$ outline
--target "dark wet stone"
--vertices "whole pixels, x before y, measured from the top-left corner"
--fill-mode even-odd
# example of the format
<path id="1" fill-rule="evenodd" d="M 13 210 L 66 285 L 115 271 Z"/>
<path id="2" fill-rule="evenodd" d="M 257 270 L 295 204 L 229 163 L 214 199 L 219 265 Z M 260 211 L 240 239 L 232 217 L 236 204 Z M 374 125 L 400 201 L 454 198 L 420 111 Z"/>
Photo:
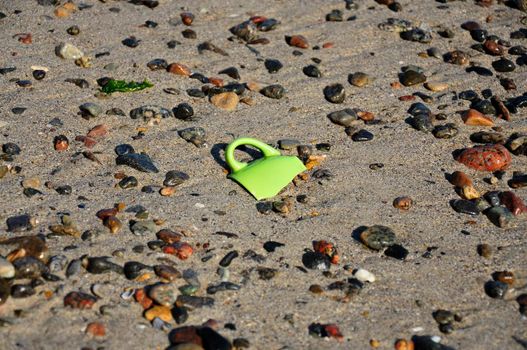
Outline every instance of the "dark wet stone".
<path id="1" fill-rule="evenodd" d="M 279 70 L 283 68 L 283 65 L 279 60 L 275 59 L 266 59 L 264 63 L 265 67 L 269 73 L 275 73 L 279 71 Z"/>
<path id="2" fill-rule="evenodd" d="M 219 263 L 220 266 L 224 267 L 228 267 L 234 259 L 238 257 L 239 255 L 238 251 L 234 251 L 231 251 L 224 256 Z"/>
<path id="3" fill-rule="evenodd" d="M 280 99 L 284 96 L 285 92 L 285 90 L 282 85 L 277 84 L 273 84 L 275 85 L 271 85 L 267 86 L 260 90 L 260 93 L 267 97 L 275 99 Z"/>
<path id="4" fill-rule="evenodd" d="M 424 104 L 420 102 L 419 102 L 412 104 L 408 111 L 412 116 L 415 116 L 421 114 L 426 114 L 430 115 L 431 114 L 431 110 Z"/>
<path id="5" fill-rule="evenodd" d="M 25 298 L 36 294 L 36 292 L 34 288 L 30 285 L 24 284 L 16 284 L 11 287 L 11 296 L 14 298 Z"/>
<path id="6" fill-rule="evenodd" d="M 470 33 L 471 37 L 476 41 L 483 43 L 486 39 L 488 35 L 488 33 L 486 30 L 482 29 L 474 29 L 470 31 Z"/>
<path id="7" fill-rule="evenodd" d="M 181 33 L 184 38 L 189 39 L 196 39 L 197 37 L 197 35 L 195 31 L 191 29 L 186 29 L 181 32 Z"/>
<path id="8" fill-rule="evenodd" d="M 341 10 L 335 9 L 326 15 L 326 21 L 335 22 L 342 22 L 343 20 L 343 13 Z"/>
<path id="9" fill-rule="evenodd" d="M 24 214 L 22 215 L 10 217 L 6 220 L 7 227 L 7 231 L 10 232 L 20 232 L 30 230 L 34 227 L 33 226 L 31 222 L 31 218 L 28 214 Z"/>
<path id="10" fill-rule="evenodd" d="M 200 73 L 196 72 L 189 76 L 190 79 L 195 79 L 203 83 L 204 84 L 208 84 L 210 81 L 207 77 Z M 222 71 L 218 74 L 228 74 L 223 72 L 226 70 Z M 237 68 L 231 67 L 232 69 L 236 69 Z M 236 71 L 237 73 L 237 70 Z"/>
<path id="11" fill-rule="evenodd" d="M 470 107 L 486 115 L 492 115 L 496 114 L 496 110 L 494 106 L 491 101 L 487 100 L 480 99 L 480 100 L 473 101 L 473 102 Z"/>
<path id="12" fill-rule="evenodd" d="M 0 70 L 0 75 L 4 75 L 8 73 L 12 72 L 16 70 L 16 67 L 1 67 Z"/>
<path id="13" fill-rule="evenodd" d="M 142 40 L 138 40 L 136 37 L 132 36 L 128 38 L 127 38 L 122 41 L 122 44 L 128 47 L 133 48 L 137 47 L 141 41 Z"/>
<path id="14" fill-rule="evenodd" d="M 228 290 L 235 291 L 240 289 L 241 287 L 240 285 L 230 282 L 221 282 L 221 283 L 214 285 L 212 284 L 208 286 L 206 290 L 207 294 L 215 294 L 218 292 L 226 291 Z"/>
<path id="15" fill-rule="evenodd" d="M 345 90 L 342 84 L 338 83 L 337 84 L 333 84 L 325 87 L 323 91 L 325 99 L 332 103 L 338 104 L 343 103 L 346 97 Z"/>
<path id="16" fill-rule="evenodd" d="M 193 144 L 197 147 L 203 147 L 206 141 L 205 140 L 206 133 L 204 128 L 198 127 L 191 127 L 189 128 L 183 129 L 178 131 L 178 135 L 184 140 Z"/>
<path id="17" fill-rule="evenodd" d="M 174 116 L 178 119 L 186 121 L 192 121 L 197 119 L 198 118 L 193 118 L 194 114 L 194 110 L 193 110 L 192 106 L 187 103 L 181 103 L 173 109 Z"/>
<path id="18" fill-rule="evenodd" d="M 432 315 L 433 315 L 434 319 L 437 323 L 442 325 L 446 324 L 450 324 L 454 322 L 455 320 L 455 315 L 453 312 L 446 310 L 441 309 L 434 311 Z"/>
<path id="19" fill-rule="evenodd" d="M 9 142 L 2 145 L 2 151 L 6 154 L 13 156 L 14 155 L 19 155 L 21 151 L 20 147 L 16 144 L 11 142 Z"/>
<path id="20" fill-rule="evenodd" d="M 484 284 L 485 293 L 490 297 L 496 299 L 503 299 L 504 296 L 508 290 L 508 284 L 502 282 L 496 281 L 489 281 Z"/>
<path id="21" fill-rule="evenodd" d="M 163 59 L 157 58 L 159 59 L 154 59 L 150 61 L 147 63 L 147 67 L 153 71 L 160 70 L 166 70 L 168 66 L 168 62 L 164 59 Z"/>
<path id="22" fill-rule="evenodd" d="M 454 137 L 458 134 L 459 130 L 455 124 L 451 123 L 448 123 L 444 125 L 439 125 L 435 127 L 432 131 L 433 135 L 437 138 L 442 139 L 449 139 Z"/>
<path id="23" fill-rule="evenodd" d="M 181 184 L 190 179 L 189 175 L 183 172 L 174 170 L 171 170 L 166 173 L 164 182 L 163 183 L 164 186 L 177 186 Z"/>
<path id="24" fill-rule="evenodd" d="M 384 252 L 385 255 L 399 260 L 405 260 L 409 253 L 409 252 L 406 248 L 401 245 L 397 244 L 392 244 L 394 245 L 389 246 Z"/>
<path id="25" fill-rule="evenodd" d="M 144 154 L 132 153 L 125 154 L 119 155 L 116 159 L 116 165 L 125 165 L 133 168 L 140 171 L 150 173 L 158 173 L 159 171 L 152 161 L 148 155 Z"/>
<path id="26" fill-rule="evenodd" d="M 514 63 L 510 60 L 503 58 L 500 59 L 492 63 L 493 68 L 498 72 L 510 72 L 514 71 L 516 67 Z"/>
<path id="27" fill-rule="evenodd" d="M 306 76 L 316 78 L 318 78 L 322 76 L 322 74 L 317 66 L 313 65 L 308 65 L 303 68 L 303 72 Z"/>
<path id="28" fill-rule="evenodd" d="M 310 269 L 325 270 L 329 270 L 331 265 L 330 259 L 327 255 L 317 252 L 310 251 L 303 254 L 302 259 L 303 264 L 306 268 Z"/>
<path id="29" fill-rule="evenodd" d="M 280 23 L 281 22 L 273 18 L 269 18 L 257 24 L 257 29 L 260 31 L 265 32 L 270 31 L 276 28 Z"/>
<path id="30" fill-rule="evenodd" d="M 434 127 L 432 123 L 432 117 L 430 114 L 426 114 L 422 113 L 424 114 L 418 114 L 412 117 L 410 121 L 413 128 L 414 127 L 416 130 L 424 132 L 429 132 L 433 131 Z"/>
<path id="31" fill-rule="evenodd" d="M 278 271 L 277 269 L 259 266 L 258 268 L 257 266 L 257 271 L 260 279 L 263 280 L 269 280 L 273 278 L 277 275 Z"/>
<path id="32" fill-rule="evenodd" d="M 458 98 L 463 100 L 474 101 L 478 99 L 479 99 L 478 93 L 473 90 L 467 90 L 458 94 Z"/>
<path id="33" fill-rule="evenodd" d="M 491 206 L 499 206 L 500 204 L 500 192 L 498 191 L 489 191 L 484 194 L 484 197 Z"/>
<path id="34" fill-rule="evenodd" d="M 215 301 L 213 298 L 209 297 L 203 297 L 188 295 L 179 295 L 176 302 L 178 306 L 183 306 L 191 308 L 191 309 L 205 307 L 211 307 L 213 306 Z"/>
<path id="35" fill-rule="evenodd" d="M 384 226 L 379 225 L 375 225 L 365 229 L 360 235 L 360 239 L 362 243 L 371 249 L 376 250 L 380 250 L 395 244 L 396 238 L 395 234 L 391 228 Z"/>
<path id="36" fill-rule="evenodd" d="M 514 219 L 514 217 L 510 210 L 505 207 L 497 206 L 493 206 L 484 213 L 492 223 L 500 228 L 504 228 L 509 226 Z"/>
<path id="37" fill-rule="evenodd" d="M 34 70 L 32 74 L 35 79 L 37 80 L 41 80 L 45 78 L 46 74 L 47 73 L 43 70 Z"/>
<path id="38" fill-rule="evenodd" d="M 66 269 L 66 273 L 65 274 L 67 278 L 77 275 L 80 271 L 82 266 L 82 261 L 79 259 L 73 259 L 68 265 Z"/>
<path id="39" fill-rule="evenodd" d="M 169 110 L 159 106 L 153 105 L 145 105 L 134 109 L 130 111 L 130 117 L 133 119 L 137 119 L 141 118 L 147 120 L 154 118 L 167 118 L 172 117 L 172 112 Z"/>
<path id="40" fill-rule="evenodd" d="M 370 132 L 364 129 L 360 129 L 351 136 L 352 140 L 356 142 L 358 142 L 371 141 L 374 137 L 374 135 Z"/>
<path id="41" fill-rule="evenodd" d="M 36 189 L 32 188 L 24 188 L 23 193 L 26 197 L 30 198 L 36 195 L 42 195 L 44 194 L 40 191 Z"/>
<path id="42" fill-rule="evenodd" d="M 122 109 L 118 108 L 112 108 L 106 111 L 106 115 L 115 116 L 126 116 L 126 114 Z"/>
<path id="43" fill-rule="evenodd" d="M 266 215 L 270 214 L 273 210 L 273 203 L 270 201 L 266 201 L 262 202 L 258 202 L 256 205 L 256 208 L 259 213 Z"/>
<path id="44" fill-rule="evenodd" d="M 471 66 L 466 69 L 466 72 L 470 73 L 473 72 L 481 76 L 488 76 L 486 77 L 492 76 L 494 75 L 492 71 L 484 67 L 480 66 Z"/>
<path id="45" fill-rule="evenodd" d="M 27 109 L 28 108 L 22 107 L 15 107 L 11 109 L 12 113 L 16 115 L 20 115 L 24 113 Z"/>
<path id="46" fill-rule="evenodd" d="M 121 266 L 109 261 L 109 257 L 89 257 L 87 259 L 85 267 L 88 272 L 94 274 L 99 274 L 111 272 L 116 272 L 121 274 L 123 272 L 123 268 Z"/>
<path id="47" fill-rule="evenodd" d="M 346 108 L 342 110 L 329 113 L 327 116 L 333 123 L 342 126 L 347 127 L 360 124 L 361 122 L 357 114 L 355 109 Z"/>
<path id="48" fill-rule="evenodd" d="M 273 241 L 268 241 L 263 244 L 263 248 L 268 252 L 274 252 L 277 248 L 285 246 L 285 244 L 279 242 Z"/>
<path id="49" fill-rule="evenodd" d="M 474 202 L 462 199 L 452 200 L 451 205 L 452 207 L 456 212 L 471 215 L 477 215 L 481 212 L 480 211 L 478 207 Z"/>
<path id="50" fill-rule="evenodd" d="M 401 74 L 401 78 L 400 79 L 401 83 L 405 86 L 411 86 L 423 83 L 426 81 L 426 77 L 424 74 L 417 72 L 413 70 L 407 70 L 407 71 Z"/>
<path id="51" fill-rule="evenodd" d="M 10 295 L 10 286 L 8 281 L 4 279 L 0 279 L 0 305 L 4 304 L 9 297 Z"/>
<path id="52" fill-rule="evenodd" d="M 16 260 L 12 263 L 15 268 L 15 278 L 21 279 L 22 278 L 27 278 L 29 279 L 38 278 L 44 273 L 49 272 L 49 268 L 41 261 L 31 256 L 27 256 Z"/>
<path id="53" fill-rule="evenodd" d="M 504 144 L 506 140 L 505 136 L 502 134 L 496 132 L 492 132 L 480 131 L 481 132 L 476 132 L 470 135 L 470 139 L 472 142 L 486 144 Z"/>
<path id="54" fill-rule="evenodd" d="M 118 184 L 120 188 L 124 189 L 128 189 L 137 187 L 138 185 L 138 179 L 133 176 L 127 176 L 120 180 Z"/>
<path id="55" fill-rule="evenodd" d="M 153 269 L 149 266 L 139 262 L 133 261 L 129 261 L 124 264 L 123 271 L 126 278 L 130 280 L 133 280 L 143 274 L 145 269 L 149 270 Z"/>
<path id="56" fill-rule="evenodd" d="M 187 94 L 191 97 L 200 98 L 204 98 L 207 96 L 206 93 L 201 90 L 201 89 L 192 88 L 186 90 Z"/>
<path id="57" fill-rule="evenodd" d="M 508 52 L 511 55 L 523 55 L 527 54 L 527 47 L 526 47 L 522 45 L 517 45 L 519 46 L 514 46 L 509 49 Z"/>
<path id="58" fill-rule="evenodd" d="M 428 335 L 423 335 L 425 336 L 414 336 L 410 339 L 414 342 L 415 350 L 454 350 L 456 349 L 442 344 L 438 342 L 434 341 L 432 337 Z"/>
<path id="59" fill-rule="evenodd" d="M 207 327 L 201 327 L 196 330 L 198 335 L 201 339 L 204 350 L 231 350 L 232 346 L 228 340 L 217 332 L 211 328 Z"/>
<path id="60" fill-rule="evenodd" d="M 63 195 L 70 195 L 72 192 L 72 187 L 68 185 L 63 185 L 55 188 L 55 190 L 58 194 Z"/>
<path id="61" fill-rule="evenodd" d="M 237 68 L 235 67 L 229 67 L 227 68 L 222 70 L 217 73 L 220 74 L 225 74 L 234 79 L 239 80 L 241 79 L 241 77 Z"/>
<path id="62" fill-rule="evenodd" d="M 431 32 L 420 28 L 414 28 L 400 33 L 400 37 L 404 40 L 417 42 L 424 43 L 430 43 L 432 40 L 432 36 Z"/>
<path id="63" fill-rule="evenodd" d="M 171 311 L 174 320 L 177 324 L 181 324 L 185 323 L 188 319 L 189 315 L 187 308 L 183 307 L 175 306 Z"/>
<path id="64" fill-rule="evenodd" d="M 177 40 L 169 40 L 171 41 L 167 42 L 167 46 L 169 49 L 173 49 L 180 45 L 182 45 L 180 44 L 182 43 Z"/>
<path id="65" fill-rule="evenodd" d="M 231 33 L 235 35 L 241 39 L 247 42 L 257 39 L 258 35 L 257 32 L 257 28 L 255 24 L 251 21 L 250 20 L 239 24 L 229 29 Z"/>
<path id="66" fill-rule="evenodd" d="M 117 155 L 120 155 L 131 154 L 135 153 L 134 147 L 128 144 L 121 144 L 117 146 L 116 146 L 114 150 Z"/>
<path id="67" fill-rule="evenodd" d="M 21 87 L 26 87 L 24 88 L 30 87 L 32 86 L 32 82 L 29 80 L 20 80 L 16 81 L 16 84 Z"/>

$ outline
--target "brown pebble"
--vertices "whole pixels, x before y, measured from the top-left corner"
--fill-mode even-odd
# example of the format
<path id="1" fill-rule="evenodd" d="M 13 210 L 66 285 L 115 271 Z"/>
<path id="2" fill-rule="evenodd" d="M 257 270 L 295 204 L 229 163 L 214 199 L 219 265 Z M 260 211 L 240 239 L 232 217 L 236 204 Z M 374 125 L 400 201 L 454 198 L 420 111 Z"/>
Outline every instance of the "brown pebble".
<path id="1" fill-rule="evenodd" d="M 324 292 L 323 287 L 317 284 L 314 284 L 310 286 L 309 289 L 310 292 L 316 294 L 322 294 Z"/>
<path id="2" fill-rule="evenodd" d="M 107 135 L 108 131 L 108 127 L 106 125 L 102 124 L 98 125 L 97 125 L 90 130 L 87 134 L 87 137 L 95 138 L 99 137 L 103 137 Z"/>
<path id="3" fill-rule="evenodd" d="M 481 244 L 480 243 L 477 247 L 477 251 L 479 255 L 485 258 L 490 258 L 492 254 L 492 250 L 491 246 L 485 243 Z"/>
<path id="4" fill-rule="evenodd" d="M 515 277 L 513 272 L 509 271 L 498 271 L 494 273 L 493 272 L 493 276 L 494 280 L 511 285 L 513 285 L 515 281 Z"/>
<path id="5" fill-rule="evenodd" d="M 193 23 L 194 17 L 194 16 L 192 13 L 188 12 L 184 12 L 180 14 L 182 21 L 185 25 L 189 26 Z"/>
<path id="6" fill-rule="evenodd" d="M 286 38 L 286 42 L 291 46 L 300 48 L 305 49 L 309 48 L 309 45 L 307 40 L 304 36 L 300 35 L 295 35 L 288 37 L 287 35 Z"/>
<path id="7" fill-rule="evenodd" d="M 494 126 L 494 122 L 491 119 L 480 112 L 474 109 L 469 109 L 463 116 L 463 118 L 465 125 L 476 126 Z"/>
<path id="8" fill-rule="evenodd" d="M 177 75 L 186 76 L 190 76 L 191 72 L 190 68 L 182 64 L 178 63 L 172 63 L 168 66 L 167 71 L 170 73 Z"/>
<path id="9" fill-rule="evenodd" d="M 225 92 L 223 93 L 217 94 L 213 96 L 212 96 L 210 100 L 213 105 L 221 109 L 228 111 L 234 111 L 239 102 L 239 98 L 237 94 L 233 92 Z"/>
<path id="10" fill-rule="evenodd" d="M 41 183 L 40 179 L 36 177 L 32 177 L 30 178 L 24 179 L 22 182 L 22 186 L 25 188 L 33 188 L 35 189 L 40 187 Z"/>
<path id="11" fill-rule="evenodd" d="M 160 190 L 160 194 L 163 196 L 171 196 L 176 192 L 176 188 L 175 187 L 167 186 L 168 187 L 164 187 Z"/>
<path id="12" fill-rule="evenodd" d="M 116 217 L 114 216 L 109 216 L 104 219 L 103 224 L 109 229 L 111 233 L 115 234 L 116 233 L 121 229 L 122 225 L 121 221 Z"/>
<path id="13" fill-rule="evenodd" d="M 411 207 L 413 203 L 412 199 L 410 197 L 404 196 L 402 197 L 398 197 L 394 199 L 393 204 L 394 207 L 403 210 L 409 210 Z"/>
<path id="14" fill-rule="evenodd" d="M 451 174 L 449 178 L 449 182 L 453 185 L 457 187 L 462 188 L 466 186 L 472 186 L 472 181 L 468 175 L 461 171 L 456 171 Z"/>
<path id="15" fill-rule="evenodd" d="M 54 138 L 54 149 L 58 151 L 64 151 L 68 149 L 69 145 L 69 141 L 67 137 L 63 135 L 59 135 Z"/>
<path id="16" fill-rule="evenodd" d="M 394 347 L 395 350 L 414 350 L 414 344 L 412 340 L 400 339 L 398 339 L 395 344 Z"/>
<path id="17" fill-rule="evenodd" d="M 103 324 L 99 322 L 92 322 L 87 325 L 85 333 L 95 336 L 101 337 L 106 335 L 106 330 L 104 324 Z"/>

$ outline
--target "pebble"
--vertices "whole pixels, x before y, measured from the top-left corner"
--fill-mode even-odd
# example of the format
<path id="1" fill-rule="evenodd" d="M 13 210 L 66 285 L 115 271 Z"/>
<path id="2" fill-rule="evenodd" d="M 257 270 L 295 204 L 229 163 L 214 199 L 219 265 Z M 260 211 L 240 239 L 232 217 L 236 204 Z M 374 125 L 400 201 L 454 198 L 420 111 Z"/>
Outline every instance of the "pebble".
<path id="1" fill-rule="evenodd" d="M 521 214 L 527 212 L 527 208 L 521 198 L 517 196 L 514 192 L 508 191 L 504 191 L 499 194 L 500 202 L 503 205 L 514 215 L 516 216 Z"/>
<path id="2" fill-rule="evenodd" d="M 118 155 L 116 159 L 116 165 L 125 165 L 133 168 L 142 172 L 153 173 L 158 173 L 159 171 L 152 161 L 149 156 L 145 154 L 131 153 L 126 154 Z"/>
<path id="3" fill-rule="evenodd" d="M 302 259 L 303 264 L 306 268 L 310 269 L 325 270 L 329 270 L 331 265 L 330 258 L 326 255 L 321 253 L 315 252 L 307 252 L 303 254 Z"/>
<path id="4" fill-rule="evenodd" d="M 187 77 L 191 75 L 191 69 L 186 66 L 180 63 L 171 63 L 167 68 L 167 70 L 168 72 L 176 75 L 187 76 Z"/>
<path id="5" fill-rule="evenodd" d="M 79 59 L 84 56 L 83 52 L 80 49 L 73 45 L 69 43 L 60 43 L 55 49 L 55 51 L 56 55 L 64 59 L 74 60 Z"/>
<path id="6" fill-rule="evenodd" d="M 343 13 L 341 10 L 335 9 L 326 15 L 326 21 L 335 22 L 342 22 L 343 20 Z"/>
<path id="7" fill-rule="evenodd" d="M 200 127 L 189 127 L 191 128 L 181 129 L 183 130 L 178 130 L 178 134 L 182 139 L 193 144 L 197 147 L 203 147 L 205 144 L 205 137 L 206 133 L 204 129 Z"/>
<path id="8" fill-rule="evenodd" d="M 370 132 L 364 129 L 361 129 L 351 135 L 351 137 L 353 141 L 358 142 L 371 141 L 374 137 L 374 135 Z"/>
<path id="9" fill-rule="evenodd" d="M 6 259 L 2 257 L 0 257 L 0 278 L 6 279 L 10 279 L 14 277 L 15 275 L 15 268 L 11 262 L 10 262 Z"/>
<path id="10" fill-rule="evenodd" d="M 166 186 L 176 186 L 180 185 L 186 181 L 190 179 L 189 175 L 183 172 L 174 170 L 170 170 L 172 171 L 167 172 L 165 176 L 165 180 L 163 181 L 163 185 Z"/>
<path id="11" fill-rule="evenodd" d="M 508 284 L 510 286 L 514 285 L 514 284 L 516 280 L 514 273 L 510 271 L 497 271 L 492 274 L 494 280 L 504 283 Z"/>
<path id="12" fill-rule="evenodd" d="M 7 227 L 7 231 L 10 232 L 19 232 L 31 230 L 34 226 L 33 221 L 29 215 L 25 214 L 16 216 L 9 217 L 6 221 Z"/>
<path id="13" fill-rule="evenodd" d="M 145 105 L 134 109 L 130 111 L 130 117 L 133 119 L 142 119 L 146 121 L 151 119 L 155 119 L 168 118 L 173 116 L 171 111 L 162 107 L 155 105 Z"/>
<path id="14" fill-rule="evenodd" d="M 169 307 L 173 306 L 177 299 L 176 290 L 173 285 L 169 284 L 158 284 L 152 287 L 151 287 L 148 294 L 150 298 L 160 305 L 164 306 Z"/>
<path id="15" fill-rule="evenodd" d="M 375 275 L 365 269 L 359 268 L 353 272 L 353 277 L 362 282 L 367 282 L 372 283 L 376 281 L 376 279 Z"/>
<path id="16" fill-rule="evenodd" d="M 416 130 L 424 132 L 430 132 L 434 130 L 434 126 L 432 123 L 432 118 L 430 114 L 426 114 L 422 113 L 423 114 L 418 114 L 412 117 L 411 120 L 411 124 Z"/>
<path id="17" fill-rule="evenodd" d="M 0 279 L 0 305 L 4 304 L 6 302 L 10 295 L 11 291 L 9 282 L 5 279 L 1 278 L 3 279 Z"/>
<path id="18" fill-rule="evenodd" d="M 470 61 L 469 59 L 469 55 L 466 53 L 462 51 L 458 50 L 453 50 L 455 51 L 448 52 L 444 57 L 445 62 L 458 65 L 468 65 Z"/>
<path id="19" fill-rule="evenodd" d="M 69 292 L 64 298 L 64 306 L 66 307 L 68 306 L 75 309 L 91 309 L 97 300 L 94 296 L 81 292 Z"/>
<path id="20" fill-rule="evenodd" d="M 291 36 L 285 36 L 285 39 L 288 45 L 299 48 L 304 49 L 305 49 L 309 48 L 309 44 L 307 40 L 304 36 L 300 35 L 295 35 Z"/>
<path id="21" fill-rule="evenodd" d="M 477 132 L 470 135 L 470 139 L 472 142 L 486 144 L 504 144 L 506 140 L 505 136 L 504 135 L 499 133 L 493 132 L 479 131 L 481 132 Z"/>
<path id="22" fill-rule="evenodd" d="M 18 155 L 21 153 L 21 149 L 20 148 L 17 144 L 10 142 L 9 142 L 2 145 L 2 151 L 6 154 L 11 156 Z"/>
<path id="23" fill-rule="evenodd" d="M 496 299 L 503 299 L 508 290 L 508 284 L 502 282 L 496 281 L 489 281 L 485 283 L 484 288 L 486 294 L 490 297 Z"/>
<path id="24" fill-rule="evenodd" d="M 474 109 L 469 109 L 463 116 L 463 118 L 465 125 L 476 126 L 493 126 L 494 122 L 488 117 L 484 115 L 480 112 Z"/>
<path id="25" fill-rule="evenodd" d="M 385 255 L 399 260 L 405 260 L 409 253 L 409 252 L 406 248 L 401 245 L 397 244 L 391 244 L 384 252 Z"/>
<path id="26" fill-rule="evenodd" d="M 191 105 L 187 103 L 181 103 L 174 108 L 173 111 L 174 116 L 178 119 L 186 121 L 194 121 L 198 119 L 194 116 L 194 111 Z"/>
<path id="27" fill-rule="evenodd" d="M 131 37 L 125 38 L 126 39 L 122 40 L 122 44 L 128 47 L 133 48 L 137 47 L 141 41 L 134 36 L 129 36 Z"/>
<path id="28" fill-rule="evenodd" d="M 432 133 L 436 138 L 443 139 L 449 139 L 454 137 L 459 133 L 459 129 L 458 128 L 455 124 L 451 123 L 447 123 L 447 124 L 435 126 L 433 130 L 432 129 Z"/>
<path id="29" fill-rule="evenodd" d="M 237 94 L 233 92 L 223 92 L 212 96 L 210 100 L 213 105 L 221 109 L 228 111 L 234 111 L 236 108 L 239 102 L 239 98 Z"/>
<path id="30" fill-rule="evenodd" d="M 479 215 L 480 211 L 477 205 L 473 202 L 468 200 L 460 199 L 456 199 L 451 202 L 452 207 L 456 212 L 475 216 L 475 215 Z"/>
<path id="31" fill-rule="evenodd" d="M 410 197 L 406 196 L 401 196 L 403 197 L 398 197 L 394 199 L 393 204 L 394 207 L 398 209 L 405 210 L 405 211 L 410 209 L 411 208 L 413 204 L 413 200 Z"/>
<path id="32" fill-rule="evenodd" d="M 372 79 L 368 74 L 361 72 L 357 72 L 352 74 L 351 74 L 348 79 L 350 83 L 351 84 L 357 87 L 363 87 L 372 83 Z"/>
<path id="33" fill-rule="evenodd" d="M 471 148 L 464 149 L 456 158 L 456 160 L 470 168 L 481 171 L 492 171 L 504 170 L 508 168 L 512 160 L 509 152 L 503 145 L 497 144 L 498 145 L 475 146 Z"/>
<path id="34" fill-rule="evenodd" d="M 37 80 L 41 80 L 45 78 L 46 74 L 47 73 L 43 70 L 34 70 L 32 74 L 35 79 Z"/>
<path id="35" fill-rule="evenodd" d="M 184 38 L 189 39 L 196 39 L 197 37 L 197 35 L 195 31 L 191 29 L 186 29 L 181 32 L 181 33 Z"/>
<path id="36" fill-rule="evenodd" d="M 367 228 L 360 234 L 360 239 L 362 243 L 371 249 L 376 250 L 380 250 L 394 244 L 396 240 L 395 234 L 391 228 L 384 226 L 379 225 L 375 225 Z"/>
<path id="37" fill-rule="evenodd" d="M 302 70 L 303 72 L 306 76 L 314 78 L 318 78 L 322 77 L 322 74 L 318 67 L 314 65 L 307 65 L 309 66 L 305 66 Z"/>
<path id="38" fill-rule="evenodd" d="M 151 70 L 153 71 L 160 70 L 166 70 L 168 67 L 168 62 L 164 59 L 157 58 L 152 60 L 147 63 L 147 67 Z"/>
<path id="39" fill-rule="evenodd" d="M 168 323 L 172 323 L 174 322 L 171 311 L 170 307 L 167 306 L 157 305 L 149 309 L 144 313 L 144 317 L 149 321 L 153 321 L 156 317 Z"/>
<path id="40" fill-rule="evenodd" d="M 325 87 L 323 91 L 326 100 L 332 103 L 339 104 L 344 102 L 346 96 L 344 88 L 342 84 L 338 83 L 337 83 Z"/>
<path id="41" fill-rule="evenodd" d="M 157 226 L 155 222 L 151 220 L 146 220 L 144 221 L 137 221 L 130 226 L 130 229 L 134 235 L 139 236 L 145 236 L 146 234 L 155 232 L 157 228 Z"/>
<path id="42" fill-rule="evenodd" d="M 237 68 L 235 67 L 229 67 L 227 68 L 222 70 L 217 73 L 220 74 L 224 74 L 234 79 L 239 80 L 241 79 L 241 77 Z M 198 80 L 200 80 L 204 83 L 208 83 L 208 79 L 206 77 L 207 81 L 205 81 L 204 82 L 202 78 Z"/>
<path id="43" fill-rule="evenodd" d="M 493 206 L 485 212 L 486 215 L 491 222 L 498 227 L 503 228 L 509 227 L 514 218 L 513 214 L 505 207 L 497 206 Z"/>
<path id="44" fill-rule="evenodd" d="M 271 85 L 267 86 L 260 90 L 260 93 L 265 96 L 270 98 L 277 99 L 281 99 L 285 94 L 285 90 L 282 85 L 277 84 L 273 84 L 275 85 Z"/>
<path id="45" fill-rule="evenodd" d="M 500 59 L 492 63 L 493 68 L 498 72 L 510 72 L 514 71 L 516 67 L 514 63 L 510 60 L 503 58 Z"/>
<path id="46" fill-rule="evenodd" d="M 233 250 L 235 251 L 230 251 L 228 254 L 223 257 L 219 263 L 219 265 L 223 267 L 229 267 L 233 259 L 237 258 L 239 255 L 238 251 Z"/>
<path id="47" fill-rule="evenodd" d="M 102 114 L 103 110 L 101 106 L 95 103 L 88 102 L 83 104 L 79 106 L 82 116 L 86 119 L 91 119 L 97 117 L 101 114 Z"/>
<path id="48" fill-rule="evenodd" d="M 329 113 L 327 116 L 333 123 L 341 126 L 348 127 L 360 124 L 361 123 L 356 110 L 348 108 L 345 109 Z"/>
<path id="49" fill-rule="evenodd" d="M 427 89 L 434 92 L 438 92 L 446 90 L 448 88 L 448 84 L 447 83 L 435 82 L 426 82 L 424 85 L 426 89 Z"/>
<path id="50" fill-rule="evenodd" d="M 275 59 L 266 59 L 264 62 L 265 67 L 269 73 L 276 73 L 281 69 L 283 68 L 283 65 L 279 60 Z"/>
<path id="51" fill-rule="evenodd" d="M 484 244 L 479 244 L 477 247 L 477 251 L 479 255 L 483 257 L 488 259 L 489 258 L 492 256 L 492 249 L 490 245 L 483 243 Z"/>
<path id="52" fill-rule="evenodd" d="M 123 189 L 127 189 L 134 188 L 138 186 L 138 179 L 133 176 L 125 176 L 120 182 L 119 180 L 118 186 Z"/>
<path id="53" fill-rule="evenodd" d="M 36 294 L 36 292 L 34 288 L 30 285 L 24 284 L 13 284 L 11 288 L 11 297 L 16 298 L 25 298 Z"/>
<path id="54" fill-rule="evenodd" d="M 401 77 L 400 82 L 405 86 L 412 86 L 423 83 L 426 81 L 426 76 L 422 73 L 417 72 L 413 70 L 406 70 L 405 72 L 401 74 Z"/>

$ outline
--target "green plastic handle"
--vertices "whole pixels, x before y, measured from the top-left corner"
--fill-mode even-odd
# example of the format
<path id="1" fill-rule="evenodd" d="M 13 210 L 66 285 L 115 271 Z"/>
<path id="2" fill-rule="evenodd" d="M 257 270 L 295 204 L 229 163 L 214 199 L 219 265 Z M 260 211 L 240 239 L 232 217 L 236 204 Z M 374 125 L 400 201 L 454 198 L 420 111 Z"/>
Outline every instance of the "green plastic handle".
<path id="1" fill-rule="evenodd" d="M 238 138 L 228 145 L 225 154 L 226 161 L 232 172 L 236 172 L 242 169 L 248 165 L 248 163 L 240 162 L 234 159 L 234 152 L 237 147 L 244 145 L 248 145 L 253 146 L 257 148 L 263 153 L 264 157 L 278 156 L 282 155 L 278 150 L 256 139 L 250 138 Z"/>

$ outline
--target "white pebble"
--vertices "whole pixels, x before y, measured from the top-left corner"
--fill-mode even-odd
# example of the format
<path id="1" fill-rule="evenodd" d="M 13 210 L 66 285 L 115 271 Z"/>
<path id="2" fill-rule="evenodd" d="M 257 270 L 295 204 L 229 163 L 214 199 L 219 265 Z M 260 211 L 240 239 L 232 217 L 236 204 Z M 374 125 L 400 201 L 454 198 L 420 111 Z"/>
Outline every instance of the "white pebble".
<path id="1" fill-rule="evenodd" d="M 441 337 L 439 336 L 433 336 L 432 335 L 431 340 L 437 343 L 440 343 L 441 339 Z"/>
<path id="2" fill-rule="evenodd" d="M 197 208 L 201 208 L 199 209 L 204 208 L 205 208 L 205 205 L 201 203 L 196 203 L 195 206 Z"/>
<path id="3" fill-rule="evenodd" d="M 64 59 L 71 59 L 75 60 L 80 58 L 84 55 L 82 51 L 75 46 L 71 44 L 67 43 L 62 43 L 56 47 L 55 51 L 56 55 Z"/>
<path id="4" fill-rule="evenodd" d="M 364 269 L 360 268 L 358 269 L 357 269 L 353 275 L 356 279 L 362 282 L 367 282 L 371 283 L 375 282 L 376 278 L 375 275 Z"/>

